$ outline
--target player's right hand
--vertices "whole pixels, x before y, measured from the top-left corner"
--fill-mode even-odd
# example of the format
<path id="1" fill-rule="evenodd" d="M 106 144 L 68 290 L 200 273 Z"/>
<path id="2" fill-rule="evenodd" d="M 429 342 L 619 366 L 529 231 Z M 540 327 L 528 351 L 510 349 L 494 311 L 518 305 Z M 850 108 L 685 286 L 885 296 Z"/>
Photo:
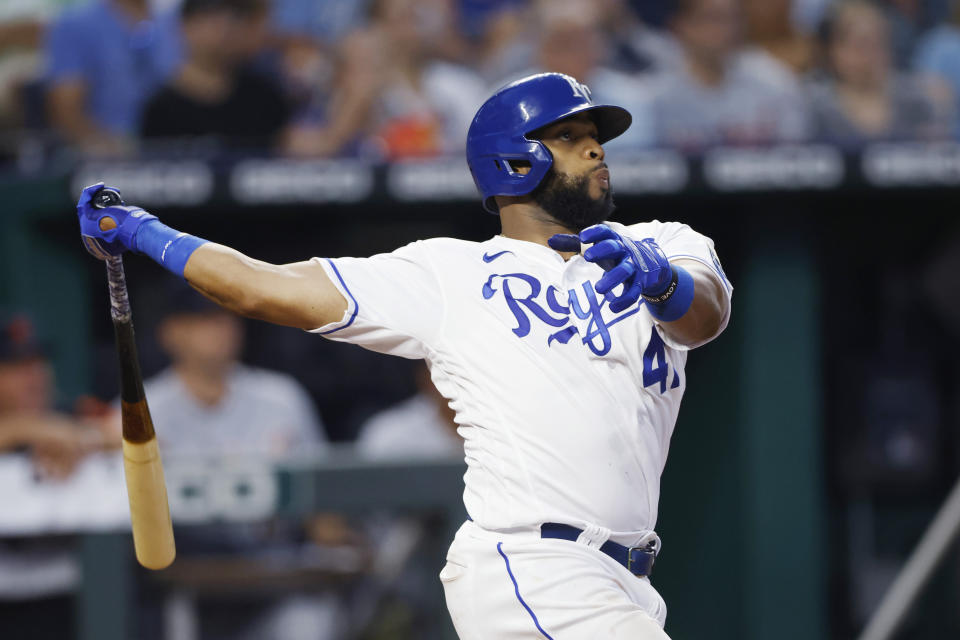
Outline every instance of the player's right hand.
<path id="1" fill-rule="evenodd" d="M 121 199 L 120 205 L 103 208 L 98 208 L 93 205 L 93 199 L 97 192 L 106 187 L 101 182 L 84 188 L 77 205 L 82 240 L 88 252 L 99 259 L 106 259 L 112 256 L 117 256 L 128 250 L 136 250 L 136 233 L 140 226 L 157 218 L 138 207 L 125 206 Z"/>
<path id="2" fill-rule="evenodd" d="M 547 241 L 550 246 L 559 251 L 579 250 L 580 243 L 593 244 L 583 252 L 584 259 L 601 267 L 606 273 L 596 283 L 595 290 L 609 301 L 611 310 L 618 313 L 637 303 L 642 295 L 658 295 L 669 287 L 672 275 L 672 268 L 664 253 L 652 237 L 637 241 L 620 234 L 604 223 L 585 228 L 578 234 L 556 234 Z M 619 285 L 623 285 L 623 293 L 618 296 L 612 292 Z"/>

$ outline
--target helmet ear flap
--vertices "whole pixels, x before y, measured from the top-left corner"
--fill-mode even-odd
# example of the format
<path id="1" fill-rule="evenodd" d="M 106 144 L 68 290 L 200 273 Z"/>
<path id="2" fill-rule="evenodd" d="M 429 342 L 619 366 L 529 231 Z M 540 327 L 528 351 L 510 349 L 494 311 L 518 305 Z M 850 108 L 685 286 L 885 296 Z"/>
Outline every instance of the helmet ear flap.
<path id="1" fill-rule="evenodd" d="M 524 139 L 530 146 L 522 158 L 515 158 L 509 161 L 512 169 L 521 175 L 529 175 L 534 172 L 534 168 L 545 166 L 548 170 L 553 162 L 553 156 L 549 149 L 541 140 L 526 138 Z M 517 171 L 525 167 L 528 171 Z M 545 175 L 546 171 L 542 173 Z"/>
<path id="2" fill-rule="evenodd" d="M 498 170 L 504 170 L 512 176 L 521 176 L 526 174 L 531 166 L 530 162 L 526 160 L 505 158 L 493 160 Z M 527 171 L 522 170 L 526 167 Z"/>
<path id="3" fill-rule="evenodd" d="M 540 140 L 525 140 L 523 151 L 500 152 L 480 161 L 492 160 L 492 166 L 486 170 L 494 175 L 487 174 L 485 182 L 488 195 L 484 198 L 483 205 L 489 213 L 500 214 L 494 196 L 522 196 L 534 191 L 546 175 L 553 163 L 553 158 L 548 148 Z M 475 178 L 478 174 L 476 168 L 471 165 Z M 528 167 L 528 171 L 521 171 L 524 167 Z"/>

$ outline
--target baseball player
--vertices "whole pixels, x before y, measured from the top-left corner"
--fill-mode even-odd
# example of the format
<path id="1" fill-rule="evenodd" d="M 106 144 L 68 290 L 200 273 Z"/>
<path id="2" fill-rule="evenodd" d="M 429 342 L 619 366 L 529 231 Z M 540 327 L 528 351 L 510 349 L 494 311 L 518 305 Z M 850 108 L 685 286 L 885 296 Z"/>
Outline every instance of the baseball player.
<path id="1" fill-rule="evenodd" d="M 731 289 L 709 239 L 679 223 L 653 221 L 627 226 L 607 221 L 613 209 L 611 179 L 602 144 L 627 130 L 632 116 L 620 107 L 594 104 L 588 88 L 565 74 L 538 74 L 503 87 L 481 106 L 468 131 L 467 160 L 488 212 L 501 216 L 502 234 L 480 243 L 447 238 L 418 241 L 389 253 L 366 258 L 313 259 L 285 265 L 266 264 L 223 246 L 171 229 L 140 208 L 120 205 L 98 210 L 91 201 L 100 185 L 85 188 L 78 205 L 82 237 L 89 251 L 100 258 L 131 250 L 144 253 L 221 305 L 243 315 L 306 330 L 384 353 L 426 360 L 434 383 L 455 410 L 467 462 L 464 500 L 469 519 L 457 533 L 440 576 L 454 625 L 462 639 L 662 639 L 666 608 L 648 578 L 661 542 L 655 532 L 660 477 L 686 382 L 684 368 L 688 350 L 715 338 L 728 323 Z"/>

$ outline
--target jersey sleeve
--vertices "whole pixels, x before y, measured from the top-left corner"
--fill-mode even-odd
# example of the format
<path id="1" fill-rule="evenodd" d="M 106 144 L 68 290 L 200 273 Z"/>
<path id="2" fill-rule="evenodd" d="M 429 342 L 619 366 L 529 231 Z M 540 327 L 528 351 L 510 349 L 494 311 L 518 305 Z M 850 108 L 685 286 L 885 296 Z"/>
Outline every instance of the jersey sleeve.
<path id="1" fill-rule="evenodd" d="M 369 258 L 313 258 L 324 267 L 328 276 L 349 303 L 342 320 L 310 331 L 332 340 L 353 343 L 377 352 L 414 359 L 424 358 L 440 331 L 445 312 L 445 301 L 435 269 L 429 255 L 429 245 L 422 241 L 418 241 L 390 253 L 376 255 Z"/>
<path id="2" fill-rule="evenodd" d="M 704 344 L 717 337 L 726 327 L 729 321 L 733 287 L 723 270 L 715 249 L 713 240 L 695 231 L 687 225 L 682 223 L 653 221 L 649 223 L 642 223 L 627 227 L 628 235 L 638 241 L 652 236 L 662 249 L 669 260 L 689 259 L 698 261 L 707 266 L 723 289 L 726 301 L 724 317 L 716 334 L 696 345 L 683 345 L 675 342 L 663 331 L 659 331 L 665 343 L 675 349 L 686 350 Z"/>

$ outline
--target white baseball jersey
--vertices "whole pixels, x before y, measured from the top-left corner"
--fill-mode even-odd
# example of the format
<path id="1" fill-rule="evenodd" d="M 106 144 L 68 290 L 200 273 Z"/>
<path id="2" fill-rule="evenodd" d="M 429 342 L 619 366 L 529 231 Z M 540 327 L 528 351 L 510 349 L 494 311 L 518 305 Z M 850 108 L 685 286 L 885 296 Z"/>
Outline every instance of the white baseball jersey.
<path id="1" fill-rule="evenodd" d="M 426 360 L 438 390 L 449 400 L 464 440 L 467 465 L 464 500 L 469 517 L 484 529 L 496 531 L 538 526 L 546 521 L 609 529 L 613 541 L 631 545 L 650 535 L 657 518 L 659 482 L 685 386 L 684 366 L 688 347 L 672 342 L 660 329 L 642 302 L 616 315 L 593 287 L 604 271 L 577 255 L 568 260 L 545 245 L 498 236 L 481 243 L 445 238 L 418 241 L 392 252 L 367 258 L 318 259 L 349 303 L 342 321 L 313 330 L 331 339 L 358 344 L 379 352 Z M 654 237 L 669 258 L 698 260 L 711 268 L 729 298 L 732 291 L 715 254 L 712 241 L 683 224 L 652 222 L 626 226 L 608 222 L 617 231 L 637 239 Z"/>

